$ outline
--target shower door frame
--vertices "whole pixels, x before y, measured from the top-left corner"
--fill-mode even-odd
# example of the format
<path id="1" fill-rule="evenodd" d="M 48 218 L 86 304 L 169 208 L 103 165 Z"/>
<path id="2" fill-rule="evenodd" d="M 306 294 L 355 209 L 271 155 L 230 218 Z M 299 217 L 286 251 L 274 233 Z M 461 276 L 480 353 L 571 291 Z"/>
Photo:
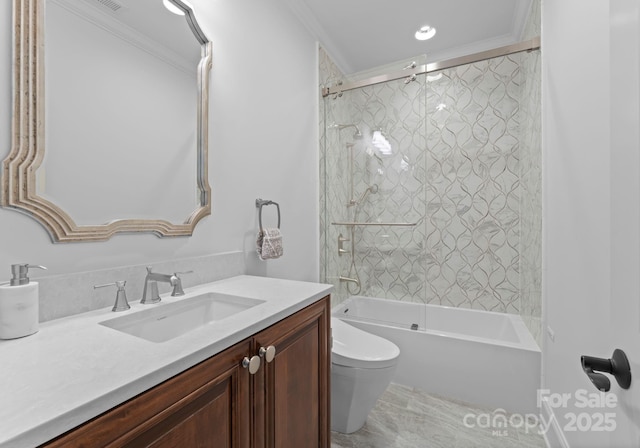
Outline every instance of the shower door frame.
<path id="1" fill-rule="evenodd" d="M 541 38 L 537 37 L 514 44 L 447 60 L 420 65 L 416 65 L 415 62 L 406 69 L 361 80 L 345 81 L 340 81 L 333 86 L 321 88 L 322 99 L 326 99 L 331 96 L 335 99 L 343 96 L 344 92 L 393 81 L 405 79 L 405 84 L 416 80 L 417 75 L 426 74 L 514 54 L 525 52 L 530 53 L 541 49 Z M 325 203 L 322 208 L 324 216 L 324 225 L 325 229 L 331 226 L 342 226 L 351 230 L 356 227 L 383 226 L 394 226 L 411 227 L 420 223 L 406 222 L 388 222 L 380 223 L 352 222 L 352 220 L 331 220 L 327 214 L 328 209 L 325 196 Z M 332 243 L 325 239 L 323 249 L 325 253 L 322 271 L 324 275 L 323 281 L 328 281 L 329 275 L 327 264 L 329 260 L 328 251 Z M 324 184 L 326 189 L 326 165 L 324 175 Z M 352 240 L 350 244 L 356 244 Z M 329 237 L 327 232 L 325 238 Z"/>
<path id="2" fill-rule="evenodd" d="M 526 51 L 533 51 L 541 49 L 541 38 L 538 36 L 529 40 L 476 53 L 446 60 L 416 66 L 415 68 L 388 73 L 357 81 L 343 83 L 339 83 L 335 86 L 326 87 L 321 90 L 322 97 L 326 97 L 332 95 L 341 95 L 343 92 L 368 86 L 387 82 L 404 78 L 409 78 L 419 75 L 456 67 L 508 55 Z"/>

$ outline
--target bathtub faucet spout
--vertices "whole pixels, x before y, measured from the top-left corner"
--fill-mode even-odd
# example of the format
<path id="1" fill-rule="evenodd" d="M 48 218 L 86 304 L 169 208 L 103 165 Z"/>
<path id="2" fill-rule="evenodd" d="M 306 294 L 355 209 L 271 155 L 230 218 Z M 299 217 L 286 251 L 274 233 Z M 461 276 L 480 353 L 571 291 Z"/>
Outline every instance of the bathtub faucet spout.
<path id="1" fill-rule="evenodd" d="M 343 276 L 339 276 L 339 280 L 342 282 L 350 282 L 355 283 L 359 288 L 360 286 L 360 282 L 358 279 L 354 278 L 347 277 Z"/>

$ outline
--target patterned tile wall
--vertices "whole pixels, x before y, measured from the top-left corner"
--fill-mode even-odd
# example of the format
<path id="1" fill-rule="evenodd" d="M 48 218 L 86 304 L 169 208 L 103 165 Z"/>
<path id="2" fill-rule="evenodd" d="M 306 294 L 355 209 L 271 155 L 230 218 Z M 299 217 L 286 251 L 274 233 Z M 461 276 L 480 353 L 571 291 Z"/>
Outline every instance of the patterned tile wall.
<path id="1" fill-rule="evenodd" d="M 541 345 L 542 259 L 541 249 L 542 245 L 542 187 L 541 164 L 541 114 L 540 53 L 536 52 L 522 55 L 522 64 L 525 80 L 522 91 L 521 123 L 528 123 L 522 128 L 521 139 L 520 181 L 521 185 L 520 224 L 521 235 L 519 248 L 520 256 L 520 276 L 521 306 L 520 313 L 537 342 Z"/>
<path id="2" fill-rule="evenodd" d="M 520 252 L 520 272 L 521 306 L 520 313 L 537 342 L 541 347 L 542 287 L 542 256 L 541 251 L 542 221 L 541 120 L 541 78 L 540 51 L 522 55 L 523 85 L 521 92 L 521 121 L 524 125 L 521 134 L 521 143 L 520 178 L 521 188 L 520 223 L 521 227 Z M 540 21 L 541 0 L 534 0 L 528 22 L 525 28 L 525 39 L 540 35 L 541 30 Z"/>
<path id="3" fill-rule="evenodd" d="M 522 76 L 518 56 L 506 56 L 463 66 L 433 74 L 427 90 L 428 115 L 427 172 L 427 265 L 428 303 L 513 313 L 519 313 L 519 194 L 519 140 L 520 136 L 519 107 Z"/>

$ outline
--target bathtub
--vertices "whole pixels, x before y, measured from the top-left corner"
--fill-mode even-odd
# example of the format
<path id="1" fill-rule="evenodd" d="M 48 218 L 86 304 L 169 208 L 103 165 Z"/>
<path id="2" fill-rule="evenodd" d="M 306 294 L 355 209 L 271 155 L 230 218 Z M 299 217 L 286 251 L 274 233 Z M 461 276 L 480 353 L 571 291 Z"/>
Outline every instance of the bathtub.
<path id="1" fill-rule="evenodd" d="M 512 413 L 537 413 L 537 391 L 540 386 L 541 364 L 541 352 L 520 316 L 508 314 L 432 305 L 428 305 L 354 296 L 334 308 L 332 314 L 354 326 L 392 341 L 399 347 L 401 352 L 393 382 L 494 410 L 500 408 Z"/>

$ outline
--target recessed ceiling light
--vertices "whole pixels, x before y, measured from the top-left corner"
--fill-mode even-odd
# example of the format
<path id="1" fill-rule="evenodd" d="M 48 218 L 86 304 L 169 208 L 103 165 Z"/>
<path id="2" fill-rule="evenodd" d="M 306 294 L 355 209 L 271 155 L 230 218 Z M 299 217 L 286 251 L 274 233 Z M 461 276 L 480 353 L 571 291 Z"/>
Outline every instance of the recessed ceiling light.
<path id="1" fill-rule="evenodd" d="M 432 27 L 428 25 L 425 25 L 420 28 L 415 34 L 415 38 L 418 40 L 426 40 L 430 39 L 435 36 L 436 32 L 436 28 Z"/>
<path id="2" fill-rule="evenodd" d="M 184 11 L 176 6 L 174 3 L 169 0 L 163 0 L 163 5 L 164 5 L 166 9 L 175 14 L 180 15 L 185 15 Z"/>

